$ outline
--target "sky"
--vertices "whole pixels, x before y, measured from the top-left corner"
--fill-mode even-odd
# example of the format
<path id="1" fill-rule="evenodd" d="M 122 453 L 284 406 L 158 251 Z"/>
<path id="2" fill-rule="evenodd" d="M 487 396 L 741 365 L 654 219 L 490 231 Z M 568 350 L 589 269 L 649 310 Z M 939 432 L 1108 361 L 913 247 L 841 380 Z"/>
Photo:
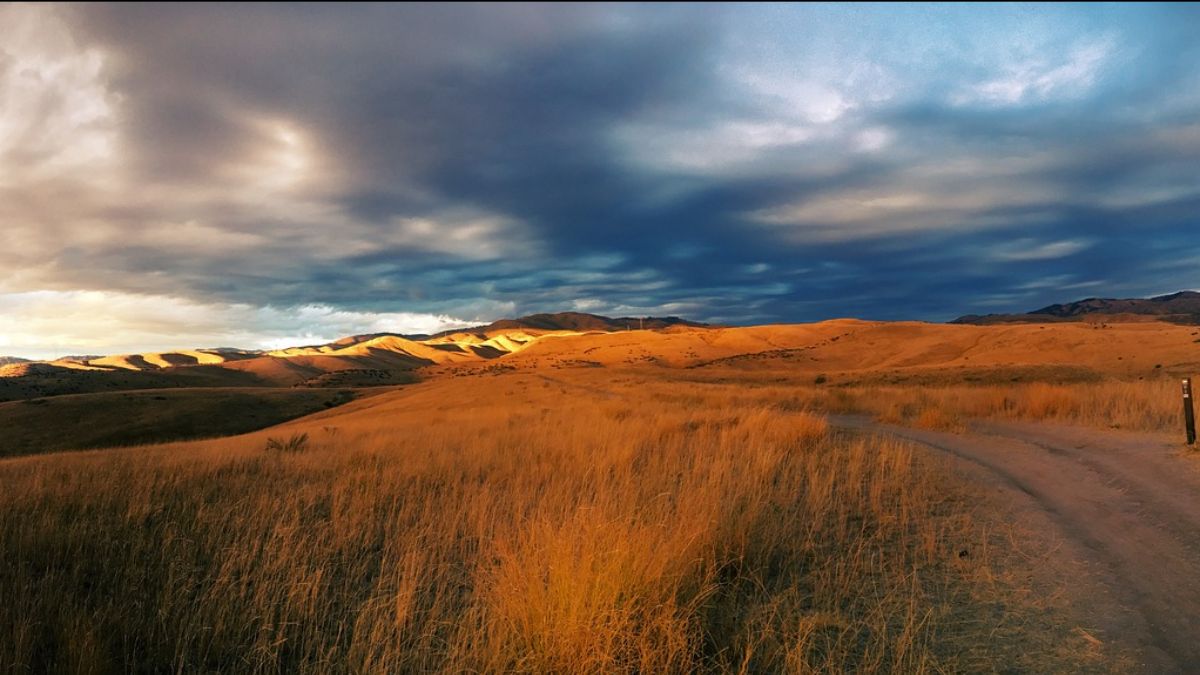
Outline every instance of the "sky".
<path id="1" fill-rule="evenodd" d="M 944 321 L 966 313 L 1016 312 L 1086 297 L 1139 297 L 1200 285 L 1200 5 L 233 5 L 40 5 L 0 4 L 0 354 L 39 358 L 197 347 L 275 347 L 368 332 L 428 332 L 542 311 L 580 311 L 612 315 L 670 315 L 727 324 L 812 321 L 836 317 Z"/>

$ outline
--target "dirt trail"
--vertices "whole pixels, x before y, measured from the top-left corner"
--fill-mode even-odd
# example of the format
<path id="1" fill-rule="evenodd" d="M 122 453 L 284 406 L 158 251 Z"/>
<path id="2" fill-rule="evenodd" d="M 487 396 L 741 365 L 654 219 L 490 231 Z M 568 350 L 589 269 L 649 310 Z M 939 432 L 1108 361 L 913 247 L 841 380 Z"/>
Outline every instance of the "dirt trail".
<path id="1" fill-rule="evenodd" d="M 1079 621 L 1104 639 L 1135 655 L 1138 666 L 1147 673 L 1200 673 L 1200 459 L 1181 457 L 1181 446 L 1164 437 L 1041 424 L 980 422 L 966 435 L 881 425 L 861 416 L 831 416 L 831 422 L 838 427 L 886 433 L 916 441 L 962 460 L 983 482 L 1011 501 L 1020 517 L 1039 536 L 1055 540 L 1057 561 L 1046 572 L 1056 575 Z"/>

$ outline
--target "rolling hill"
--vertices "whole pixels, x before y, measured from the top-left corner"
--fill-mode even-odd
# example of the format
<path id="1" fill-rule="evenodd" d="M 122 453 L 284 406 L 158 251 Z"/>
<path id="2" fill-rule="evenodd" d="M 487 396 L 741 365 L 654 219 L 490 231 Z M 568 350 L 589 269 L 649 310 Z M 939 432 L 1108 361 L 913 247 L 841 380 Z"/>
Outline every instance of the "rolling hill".
<path id="1" fill-rule="evenodd" d="M 845 378 L 881 377 L 896 378 L 926 377 L 932 369 L 958 369 L 995 378 L 994 369 L 1070 365 L 1074 377 L 1085 371 L 1126 376 L 1142 375 L 1156 365 L 1168 370 L 1189 367 L 1198 362 L 1194 332 L 1179 324 L 1200 315 L 1200 293 L 1188 291 L 1144 300 L 1091 299 L 1051 306 L 1020 316 L 962 317 L 949 325 L 914 322 L 875 322 L 846 319 L 807 324 L 736 327 L 709 326 L 676 318 L 616 319 L 582 313 L 538 314 L 423 338 L 389 333 L 350 336 L 329 343 L 263 352 L 235 349 L 202 349 L 0 364 L 0 401 L 75 394 L 151 389 L 254 387 L 330 388 L 409 384 L 421 378 L 499 370 L 653 365 L 666 368 L 768 370 L 786 362 L 790 371 Z M 645 330 L 627 329 L 635 321 L 646 326 Z M 1160 356 L 1144 356 L 1151 345 Z"/>
<path id="2" fill-rule="evenodd" d="M 29 429 L 55 429 L 93 444 L 196 437 L 206 426 L 196 421 L 213 411 L 237 410 L 211 434 L 246 432 L 347 399 L 324 398 L 339 391 L 390 396 L 394 386 L 496 376 L 529 376 L 539 382 L 555 380 L 557 370 L 596 383 L 621 381 L 625 377 L 665 376 L 715 384 L 728 380 L 787 386 L 825 384 L 833 388 L 858 385 L 931 384 L 935 385 L 1161 379 L 1200 371 L 1200 328 L 1156 321 L 1121 323 L 1016 323 L 973 325 L 839 319 L 816 323 L 731 327 L 696 327 L 672 323 L 652 330 L 584 331 L 490 327 L 416 340 L 392 334 L 365 336 L 262 354 L 206 351 L 101 357 L 84 363 L 22 363 L 0 366 L 0 406 L 10 406 L 2 417 Z M 57 438 L 21 438 L 21 448 L 62 449 Z M 84 408 L 112 411 L 102 424 L 79 412 Z M 75 394 L 72 405 L 26 404 L 21 401 L 55 401 Z M 178 363 L 175 355 L 193 356 L 195 364 Z M 154 429 L 170 431 L 167 436 L 151 437 Z M 117 433 L 128 422 L 129 434 Z"/>
<path id="3" fill-rule="evenodd" d="M 0 437 L 0 458 L 70 449 L 86 449 L 165 442 L 175 440 L 225 436 L 252 431 L 343 404 L 356 398 L 351 391 L 326 389 L 188 388 L 79 394 L 0 403 L 0 427 L 6 431 Z"/>
<path id="4" fill-rule="evenodd" d="M 571 312 L 528 316 L 464 330 L 447 331 L 434 336 L 406 336 L 390 332 L 350 336 L 325 344 L 287 348 L 266 352 L 230 348 L 197 349 L 100 356 L 68 357 L 48 362 L 17 361 L 0 367 L 0 401 L 68 394 L 80 394 L 119 390 L 194 387 L 351 387 L 403 384 L 415 381 L 414 371 L 431 366 L 483 363 L 520 352 L 545 339 L 624 330 L 643 325 L 647 331 L 673 327 L 704 326 L 675 317 L 613 318 Z"/>

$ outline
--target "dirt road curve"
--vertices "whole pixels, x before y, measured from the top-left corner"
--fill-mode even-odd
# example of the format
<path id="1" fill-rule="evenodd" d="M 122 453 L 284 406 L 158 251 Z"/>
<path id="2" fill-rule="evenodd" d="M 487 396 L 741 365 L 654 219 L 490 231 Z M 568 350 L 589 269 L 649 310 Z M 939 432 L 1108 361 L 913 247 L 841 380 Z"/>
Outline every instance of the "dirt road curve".
<path id="1" fill-rule="evenodd" d="M 830 421 L 838 427 L 892 434 L 924 444 L 974 466 L 972 473 L 1013 501 L 1022 519 L 1062 543 L 1055 555 L 1071 557 L 1053 570 L 1085 569 L 1086 573 L 1060 579 L 1078 617 L 1107 641 L 1118 644 L 1134 654 L 1139 666 L 1147 673 L 1200 673 L 1200 457 L 1185 457 L 1181 444 L 1168 438 L 1052 425 L 990 422 L 976 424 L 970 434 L 954 434 L 880 425 L 859 416 L 833 416 Z"/>

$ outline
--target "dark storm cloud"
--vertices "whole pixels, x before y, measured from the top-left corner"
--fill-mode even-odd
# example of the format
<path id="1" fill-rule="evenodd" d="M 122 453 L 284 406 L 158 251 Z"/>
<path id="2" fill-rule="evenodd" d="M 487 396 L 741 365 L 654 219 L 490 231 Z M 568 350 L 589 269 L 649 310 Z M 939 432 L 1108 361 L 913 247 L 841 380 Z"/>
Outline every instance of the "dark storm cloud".
<path id="1" fill-rule="evenodd" d="M 59 8 L 37 20 L 64 25 L 55 57 L 73 66 L 96 120 L 39 127 L 46 138 L 83 134 L 101 149 L 51 173 L 28 170 L 24 207 L 0 208 L 25 246 L 7 256 L 10 289 L 91 289 L 281 307 L 311 304 L 366 312 L 413 311 L 472 318 L 499 311 L 678 312 L 694 318 L 738 322 L 810 320 L 833 316 L 945 319 L 967 312 L 1021 310 L 1082 295 L 1147 293 L 1200 285 L 1200 243 L 1193 237 L 1200 194 L 1200 54 L 1191 30 L 1199 16 L 1194 7 L 990 7 L 970 14 L 954 8 L 460 5 L 85 5 Z"/>

